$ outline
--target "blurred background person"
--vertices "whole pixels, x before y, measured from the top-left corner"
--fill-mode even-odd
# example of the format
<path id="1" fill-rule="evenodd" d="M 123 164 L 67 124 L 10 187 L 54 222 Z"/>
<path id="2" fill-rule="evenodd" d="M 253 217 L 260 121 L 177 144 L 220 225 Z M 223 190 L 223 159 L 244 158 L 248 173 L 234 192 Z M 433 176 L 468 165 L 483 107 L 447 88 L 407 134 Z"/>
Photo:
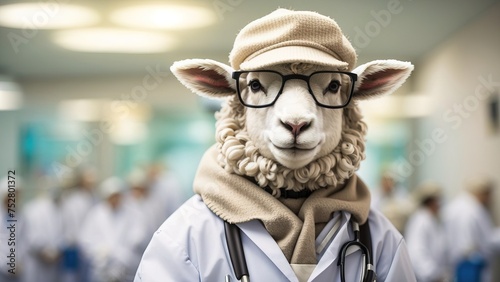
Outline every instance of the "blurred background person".
<path id="1" fill-rule="evenodd" d="M 148 201 L 154 210 L 153 223 L 156 229 L 184 202 L 187 198 L 177 177 L 160 163 L 152 163 L 147 170 L 147 174 L 149 189 Z"/>
<path id="2" fill-rule="evenodd" d="M 406 223 L 410 214 L 414 210 L 414 205 L 409 199 L 408 195 L 399 187 L 390 172 L 384 172 L 381 176 L 378 190 L 374 191 L 372 198 L 372 207 L 382 212 L 403 235 Z"/>
<path id="3" fill-rule="evenodd" d="M 163 218 L 163 214 L 158 214 L 153 202 L 153 198 L 151 194 L 151 188 L 146 173 L 143 169 L 137 168 L 129 174 L 127 181 L 130 188 L 129 192 L 128 192 L 124 201 L 126 206 L 131 209 L 131 213 L 135 217 L 134 221 L 141 222 L 144 230 L 140 245 L 138 247 L 136 256 L 138 265 L 142 256 L 142 254 L 146 248 L 153 234 L 159 226 L 158 223 L 158 216 Z"/>
<path id="4" fill-rule="evenodd" d="M 447 234 L 447 241 L 449 244 L 449 259 L 452 266 L 456 273 L 456 281 L 467 281 L 471 282 L 475 281 L 492 282 L 491 271 L 495 258 L 499 256 L 500 252 L 500 229 L 494 225 L 490 212 L 490 204 L 492 199 L 494 188 L 494 184 L 486 178 L 475 178 L 466 182 L 465 190 L 449 203 L 446 207 L 444 217 Z"/>
<path id="5" fill-rule="evenodd" d="M 83 224 L 82 231 L 79 238 L 80 245 L 86 256 L 90 261 L 91 271 L 90 282 L 121 282 L 132 281 L 137 267 L 136 263 L 137 249 L 141 247 L 141 242 L 145 229 L 141 220 L 136 217 L 133 209 L 125 205 L 123 197 L 126 189 L 125 182 L 116 177 L 111 177 L 102 182 L 99 187 L 99 191 L 103 200 L 91 209 Z"/>
<path id="6" fill-rule="evenodd" d="M 63 247 L 63 242 L 62 238 L 63 230 L 63 223 L 61 201 L 61 185 L 51 177 L 47 176 L 43 176 L 37 183 L 41 193 L 32 200 L 26 203 L 25 210 L 25 222 L 23 230 L 23 244 L 25 245 L 26 253 L 21 279 L 22 282 L 59 282 L 61 270 L 61 258 Z"/>
<path id="7" fill-rule="evenodd" d="M 63 267 L 62 282 L 79 282 L 86 281 L 88 266 L 82 255 L 77 243 L 79 234 L 81 233 L 82 223 L 90 210 L 97 202 L 98 198 L 94 191 L 97 179 L 97 173 L 94 167 L 88 166 L 83 166 L 73 170 L 73 174 L 68 181 L 68 186 L 62 199 L 63 222 L 64 228 L 64 235 Z"/>
<path id="8" fill-rule="evenodd" d="M 440 282 L 449 281 L 450 275 L 450 271 L 447 265 L 447 247 L 446 236 L 444 230 L 444 226 L 441 220 L 441 206 L 442 190 L 440 186 L 435 183 L 427 182 L 418 186 L 414 192 L 414 198 L 418 205 L 417 209 L 409 218 L 405 231 L 405 237 L 414 270 L 418 281 L 421 282 Z"/>

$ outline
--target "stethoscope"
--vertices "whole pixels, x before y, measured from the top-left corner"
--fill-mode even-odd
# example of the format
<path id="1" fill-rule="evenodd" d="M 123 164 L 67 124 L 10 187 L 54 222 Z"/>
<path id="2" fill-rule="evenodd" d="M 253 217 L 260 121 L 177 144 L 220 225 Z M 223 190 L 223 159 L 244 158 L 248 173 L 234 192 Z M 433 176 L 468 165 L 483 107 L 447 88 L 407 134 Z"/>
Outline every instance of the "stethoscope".
<path id="1" fill-rule="evenodd" d="M 341 248 L 339 253 L 339 257 L 338 266 L 340 266 L 340 273 L 341 281 L 344 282 L 346 281 L 345 276 L 345 262 L 347 254 L 349 248 L 354 247 L 359 248 L 362 254 L 363 267 L 361 277 L 362 277 L 361 282 L 376 282 L 376 277 L 375 268 L 373 264 L 373 260 L 371 251 L 371 236 L 369 226 L 370 225 L 366 224 L 362 225 L 364 232 L 360 232 L 360 227 L 358 223 L 351 220 L 351 224 L 353 229 L 354 236 L 354 240 L 346 242 Z M 362 233 L 365 238 L 364 243 L 361 242 L 362 239 L 360 237 Z"/>
<path id="2" fill-rule="evenodd" d="M 340 248 L 338 265 L 340 268 L 340 277 L 342 282 L 346 282 L 345 275 L 345 261 L 348 254 L 348 250 L 353 247 L 356 247 L 360 249 L 362 254 L 363 267 L 361 276 L 362 278 L 362 282 L 376 282 L 376 275 L 371 252 L 371 236 L 368 224 L 362 225 L 363 232 L 360 232 L 360 227 L 357 222 L 351 221 L 354 235 L 354 240 L 347 242 Z M 237 279 L 242 282 L 249 282 L 249 274 L 241 239 L 240 229 L 235 224 L 231 224 L 225 221 L 225 229 L 226 241 L 228 248 L 232 265 Z M 225 282 L 231 282 L 229 274 L 225 277 Z M 366 243 L 362 243 L 363 240 Z M 362 236 L 365 238 L 360 238 Z"/>

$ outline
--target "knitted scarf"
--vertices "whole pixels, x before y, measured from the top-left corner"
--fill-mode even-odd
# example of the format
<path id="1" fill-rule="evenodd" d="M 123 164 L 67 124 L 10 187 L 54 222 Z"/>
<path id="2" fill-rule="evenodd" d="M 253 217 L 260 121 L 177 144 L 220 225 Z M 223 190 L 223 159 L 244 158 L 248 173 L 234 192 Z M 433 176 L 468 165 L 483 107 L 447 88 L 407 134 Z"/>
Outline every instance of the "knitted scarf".
<path id="1" fill-rule="evenodd" d="M 308 198 L 294 199 L 283 199 L 274 197 L 259 186 L 252 179 L 229 172 L 222 168 L 217 160 L 219 151 L 214 145 L 203 156 L 194 180 L 194 191 L 201 196 L 208 208 L 225 221 L 232 223 L 241 223 L 256 220 L 261 221 L 266 229 L 277 243 L 289 262 L 295 264 L 316 264 L 315 239 L 318 233 L 331 218 L 334 211 L 345 211 L 350 212 L 358 223 L 363 224 L 367 219 L 369 213 L 370 199 L 370 193 L 365 184 L 354 174 L 342 184 L 328 186 L 315 190 Z"/>

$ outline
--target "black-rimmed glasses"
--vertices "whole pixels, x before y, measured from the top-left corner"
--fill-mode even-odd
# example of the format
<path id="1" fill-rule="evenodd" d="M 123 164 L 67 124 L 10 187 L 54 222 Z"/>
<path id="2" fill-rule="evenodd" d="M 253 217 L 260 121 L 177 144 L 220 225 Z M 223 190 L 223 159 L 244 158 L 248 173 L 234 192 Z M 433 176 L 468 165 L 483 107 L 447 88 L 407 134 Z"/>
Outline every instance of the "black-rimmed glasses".
<path id="1" fill-rule="evenodd" d="M 317 105 L 328 108 L 342 108 L 348 105 L 351 99 L 357 77 L 355 73 L 336 71 L 321 71 L 315 72 L 308 76 L 296 74 L 284 75 L 278 72 L 269 70 L 262 70 L 258 71 L 237 71 L 233 72 L 232 77 L 236 80 L 238 96 L 243 105 L 254 108 L 261 108 L 273 105 L 282 93 L 286 81 L 294 79 L 304 80 L 307 84 L 309 93 L 311 94 Z"/>

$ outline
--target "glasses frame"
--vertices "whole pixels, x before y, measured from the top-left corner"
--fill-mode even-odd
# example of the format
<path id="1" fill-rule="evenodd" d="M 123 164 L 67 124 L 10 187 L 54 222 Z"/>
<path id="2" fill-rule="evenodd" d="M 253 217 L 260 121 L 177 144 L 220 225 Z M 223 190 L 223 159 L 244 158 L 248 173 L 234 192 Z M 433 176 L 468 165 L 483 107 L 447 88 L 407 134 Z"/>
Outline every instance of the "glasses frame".
<path id="1" fill-rule="evenodd" d="M 347 106 L 351 101 L 357 79 L 358 78 L 357 74 L 351 72 L 337 71 L 319 71 L 311 73 L 309 76 L 297 74 L 284 75 L 276 71 L 270 70 L 256 70 L 254 71 L 234 71 L 232 74 L 232 78 L 235 79 L 236 83 L 238 97 L 240 101 L 244 106 L 252 108 L 263 108 L 268 107 L 274 105 L 282 93 L 286 82 L 289 80 L 296 79 L 302 80 L 306 82 L 308 87 L 308 90 L 317 105 L 325 108 L 336 109 L 343 108 Z M 282 77 L 282 84 L 278 93 L 273 101 L 267 104 L 261 105 L 252 105 L 246 104 L 243 100 L 241 95 L 239 79 L 242 74 L 247 73 L 251 73 L 254 72 L 266 72 L 278 74 Z M 312 91 L 310 84 L 310 77 L 319 73 L 333 73 L 344 74 L 350 77 L 351 81 L 351 88 L 348 94 L 348 99 L 344 104 L 335 106 L 327 105 L 320 103 L 316 98 Z"/>

